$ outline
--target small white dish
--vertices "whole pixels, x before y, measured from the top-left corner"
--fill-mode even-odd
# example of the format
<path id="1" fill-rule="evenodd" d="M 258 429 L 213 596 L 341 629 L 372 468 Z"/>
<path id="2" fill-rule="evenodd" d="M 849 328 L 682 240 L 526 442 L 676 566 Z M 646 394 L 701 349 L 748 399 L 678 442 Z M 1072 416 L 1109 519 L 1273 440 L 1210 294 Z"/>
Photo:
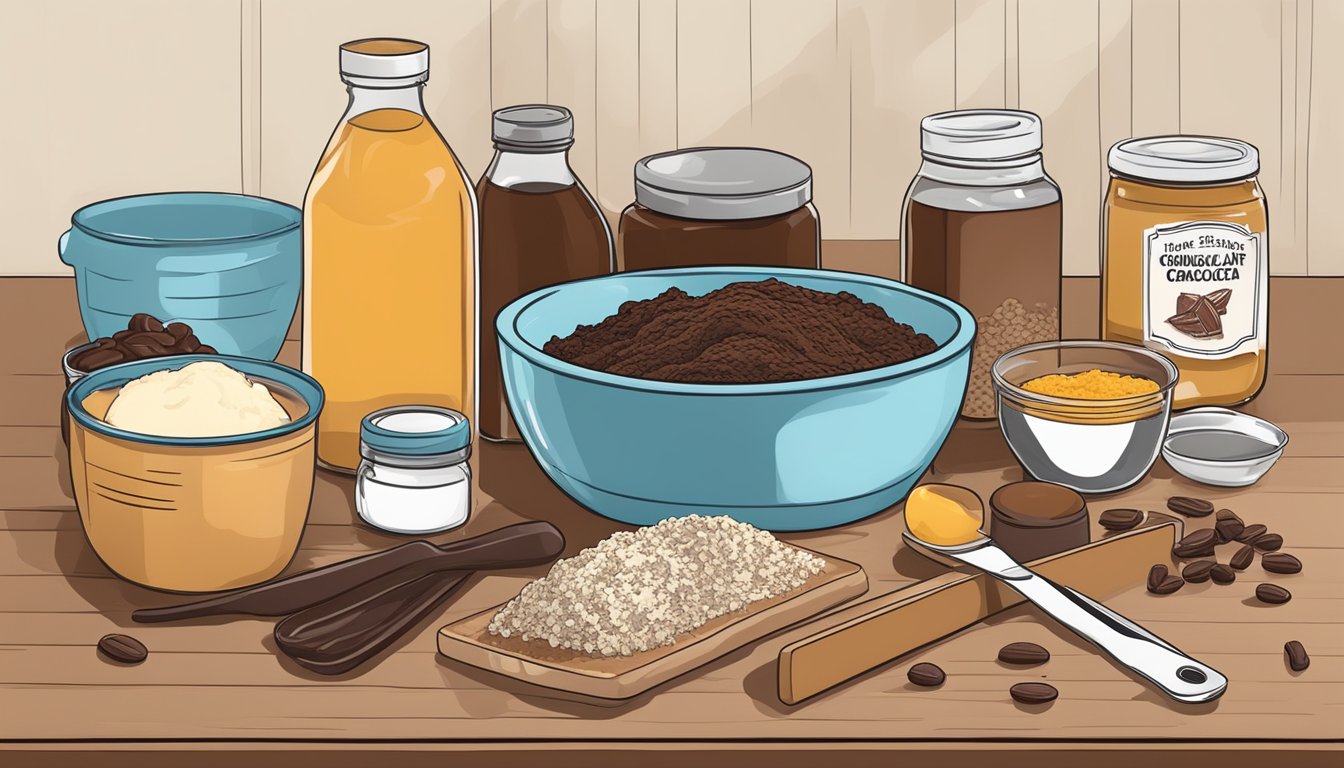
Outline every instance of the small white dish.
<path id="1" fill-rule="evenodd" d="M 1209 485 L 1225 487 L 1242 487 L 1254 484 L 1270 469 L 1282 454 L 1289 438 L 1283 430 L 1267 420 L 1225 408 L 1207 407 L 1194 409 L 1173 415 L 1162 448 L 1162 456 L 1176 472 L 1194 481 Z"/>

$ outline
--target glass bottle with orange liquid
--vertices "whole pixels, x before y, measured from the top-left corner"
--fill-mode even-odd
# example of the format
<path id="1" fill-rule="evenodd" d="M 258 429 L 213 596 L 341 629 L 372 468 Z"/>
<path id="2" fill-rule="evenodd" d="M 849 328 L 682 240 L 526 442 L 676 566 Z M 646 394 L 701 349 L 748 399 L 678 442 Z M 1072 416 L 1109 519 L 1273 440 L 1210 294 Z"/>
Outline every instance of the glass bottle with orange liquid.
<path id="1" fill-rule="evenodd" d="M 303 369 L 322 383 L 327 401 L 318 424 L 318 459 L 327 468 L 353 472 L 358 465 L 360 420 L 370 412 L 398 404 L 442 405 L 473 417 L 475 202 L 472 188 L 458 159 L 425 113 L 421 94 L 429 72 L 429 46 L 415 41 L 385 38 L 352 41 L 340 46 L 340 72 L 350 94 L 348 106 L 315 170 L 304 203 Z"/>

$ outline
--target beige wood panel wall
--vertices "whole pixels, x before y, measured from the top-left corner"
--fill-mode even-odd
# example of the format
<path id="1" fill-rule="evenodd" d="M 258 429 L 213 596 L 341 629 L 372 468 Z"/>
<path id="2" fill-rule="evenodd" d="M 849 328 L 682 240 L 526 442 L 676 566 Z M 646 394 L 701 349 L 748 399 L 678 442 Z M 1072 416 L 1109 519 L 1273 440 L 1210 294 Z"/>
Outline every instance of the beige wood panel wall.
<path id="1" fill-rule="evenodd" d="M 0 222 L 11 235 L 0 257 L 0 274 L 63 274 L 52 245 L 76 207 L 108 196 L 169 188 L 247 191 L 297 203 L 346 99 L 336 69 L 336 45 L 349 38 L 376 35 L 416 36 L 432 45 L 432 75 L 425 98 L 432 115 L 474 177 L 489 163 L 489 111 L 510 104 L 547 101 L 570 106 L 578 123 L 572 164 L 613 218 L 632 199 L 631 163 L 649 152 L 707 144 L 756 144 L 790 152 L 811 163 L 826 239 L 898 240 L 902 195 L 918 165 L 918 120 L 925 114 L 953 108 L 1002 107 L 1036 110 L 1045 120 L 1047 167 L 1065 191 L 1065 273 L 1097 274 L 1099 210 L 1107 147 L 1126 136 L 1185 131 L 1237 136 L 1261 148 L 1263 185 L 1271 203 L 1273 272 L 1282 275 L 1344 275 L 1344 246 L 1328 225 L 1344 202 L 1344 0 L 379 0 L 45 0 L 0 4 L 0 27 L 26 30 L 0 48 L 6 78 L 0 79 L 0 138 L 8 148 L 0 181 Z"/>

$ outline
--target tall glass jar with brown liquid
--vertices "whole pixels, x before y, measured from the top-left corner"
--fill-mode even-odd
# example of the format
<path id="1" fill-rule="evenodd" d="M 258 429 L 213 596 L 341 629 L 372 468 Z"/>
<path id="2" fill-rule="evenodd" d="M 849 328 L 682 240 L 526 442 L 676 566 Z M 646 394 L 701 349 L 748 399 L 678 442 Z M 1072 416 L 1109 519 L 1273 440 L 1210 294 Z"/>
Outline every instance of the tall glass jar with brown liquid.
<path id="1" fill-rule="evenodd" d="M 460 163 L 425 112 L 421 94 L 429 74 L 429 47 L 421 42 L 396 39 L 369 39 L 346 43 L 340 47 L 340 70 L 350 95 L 348 105 L 314 172 L 304 203 L 303 369 L 324 385 L 326 402 L 318 423 L 318 459 L 327 468 L 353 472 L 359 465 L 360 424 L 365 415 L 390 406 L 412 404 L 439 406 L 473 414 L 475 210 L 474 194 Z"/>
<path id="2" fill-rule="evenodd" d="M 1269 265 L 1268 218 L 1265 196 L 1256 179 L 1259 167 L 1257 148 L 1242 141 L 1199 136 L 1162 136 L 1125 140 L 1113 146 L 1107 159 L 1112 173 L 1104 208 L 1104 252 L 1101 323 L 1102 338 L 1147 346 L 1173 360 L 1180 372 L 1173 394 L 1173 408 L 1207 405 L 1235 405 L 1253 398 L 1263 386 L 1266 374 Z"/>
<path id="3" fill-rule="evenodd" d="M 904 282 L 962 303 L 977 319 L 969 383 L 960 415 L 972 419 L 993 419 L 996 415 L 996 400 L 989 372 L 998 356 L 1026 344 L 1058 339 L 1062 260 L 1062 200 L 1059 188 L 1043 169 L 1041 121 L 1034 113 L 1005 110 L 978 110 L 941 113 L 924 118 L 921 124 L 922 165 L 906 196 L 902 238 Z"/>
<path id="4" fill-rule="evenodd" d="M 574 127 L 571 113 L 563 107 L 544 105 L 522 105 L 495 111 L 492 131 L 496 154 L 477 187 L 481 219 L 480 308 L 481 335 L 479 429 L 483 437 L 500 442 L 521 440 L 506 403 L 494 318 L 500 310 L 518 296 L 547 285 L 610 273 L 614 267 L 613 241 L 606 219 L 568 164 L 567 153 L 573 142 Z"/>

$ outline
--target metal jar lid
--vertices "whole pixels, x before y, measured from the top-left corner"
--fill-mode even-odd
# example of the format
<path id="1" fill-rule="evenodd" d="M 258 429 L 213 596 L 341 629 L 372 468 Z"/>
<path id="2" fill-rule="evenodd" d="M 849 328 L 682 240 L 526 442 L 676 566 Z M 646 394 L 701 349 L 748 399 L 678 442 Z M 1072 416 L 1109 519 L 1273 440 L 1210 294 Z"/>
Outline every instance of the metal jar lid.
<path id="1" fill-rule="evenodd" d="M 962 110 L 934 114 L 921 119 L 921 150 L 924 155 L 936 158 L 970 161 L 1006 161 L 1039 154 L 1042 149 L 1042 127 L 1040 118 L 1033 113 L 1014 110 Z"/>
<path id="2" fill-rule="evenodd" d="M 715 220 L 739 220 L 781 215 L 795 210 L 809 203 L 812 197 L 812 171 L 807 164 L 787 154 L 759 148 L 696 148 L 663 153 L 643 158 L 635 164 L 635 199 L 638 204 L 662 214 L 690 219 Z"/>
<path id="3" fill-rule="evenodd" d="M 447 408 L 425 405 L 407 405 L 382 409 L 366 415 L 360 425 L 361 456 L 371 452 L 382 455 L 421 459 L 438 457 L 449 463 L 465 460 L 469 454 L 471 435 L 469 420 L 461 413 Z"/>
<path id="4" fill-rule="evenodd" d="M 507 107 L 494 112 L 492 118 L 492 139 L 497 147 L 516 151 L 549 152 L 570 147 L 573 143 L 574 127 L 572 113 L 566 107 L 540 104 L 530 104 Z"/>
<path id="5" fill-rule="evenodd" d="M 1117 143 L 1109 150 L 1108 163 L 1111 171 L 1138 179 L 1172 183 L 1213 183 L 1237 181 L 1255 176 L 1259 170 L 1258 150 L 1252 145 L 1238 140 L 1200 136 L 1170 135 L 1125 140 Z"/>

